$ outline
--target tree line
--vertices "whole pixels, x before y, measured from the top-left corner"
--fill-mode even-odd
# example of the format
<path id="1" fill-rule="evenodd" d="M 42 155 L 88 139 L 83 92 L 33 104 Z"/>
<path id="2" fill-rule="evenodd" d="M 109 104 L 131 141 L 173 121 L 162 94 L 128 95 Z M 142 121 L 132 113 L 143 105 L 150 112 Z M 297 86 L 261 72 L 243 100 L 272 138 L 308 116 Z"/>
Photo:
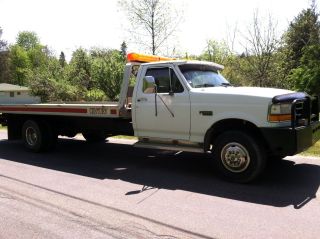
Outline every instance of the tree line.
<path id="1" fill-rule="evenodd" d="M 310 94 L 320 94 L 320 28 L 319 15 L 313 1 L 310 7 L 301 11 L 290 23 L 287 29 L 281 37 L 277 36 L 274 23 L 271 18 L 262 22 L 257 11 L 253 16 L 252 23 L 242 38 L 241 44 L 244 50 L 241 54 L 236 54 L 232 46 L 234 42 L 220 42 L 213 39 L 208 40 L 201 55 L 174 55 L 175 57 L 210 61 L 225 65 L 225 69 L 221 72 L 229 79 L 232 84 L 242 86 L 255 86 L 284 88 L 306 92 Z M 1 38 L 2 32 L 0 27 L 0 81 L 29 87 L 33 95 L 40 96 L 43 102 L 62 101 L 93 101 L 116 100 L 119 95 L 126 57 L 127 46 L 126 41 L 119 45 L 119 49 L 93 48 L 89 50 L 79 48 L 73 52 L 71 59 L 68 63 L 63 52 L 57 58 L 48 47 L 40 42 L 36 33 L 25 31 L 19 33 L 14 44 L 8 45 L 6 41 Z M 131 17 L 133 23 L 139 26 L 139 19 L 144 23 L 148 22 L 159 23 L 154 25 L 146 24 L 141 24 L 138 35 L 145 27 L 151 38 L 144 43 L 150 51 L 145 53 L 154 53 L 165 43 L 164 39 L 152 38 L 159 35 L 165 24 L 159 19 L 152 19 L 156 16 L 152 11 L 157 12 L 160 17 L 165 16 L 167 21 L 168 16 L 159 14 L 163 10 L 168 13 L 168 8 L 163 8 L 164 4 L 159 4 L 160 0 L 141 0 L 137 1 L 127 1 L 127 5 L 135 8 L 138 13 Z M 143 5 L 128 5 L 139 2 Z M 144 15 L 150 13 L 150 20 Z M 170 29 L 170 34 L 174 32 L 174 27 Z M 144 7 L 142 12 L 138 8 Z M 138 18 L 142 15 L 146 18 Z"/>
<path id="2" fill-rule="evenodd" d="M 125 62 L 125 53 L 114 49 L 103 49 L 95 48 L 88 51 L 82 48 L 75 50 L 72 55 L 70 62 L 66 61 L 64 52 L 61 53 L 58 59 L 48 48 L 48 47 L 40 43 L 38 36 L 33 32 L 24 31 L 18 34 L 15 44 L 8 46 L 4 41 L 0 53 L 0 82 L 9 83 L 29 87 L 32 94 L 41 97 L 42 102 L 55 101 L 103 101 L 109 99 L 115 100 L 120 91 L 122 75 Z"/>
<path id="3" fill-rule="evenodd" d="M 231 82 L 237 85 L 243 85 L 282 88 L 305 92 L 318 95 L 320 94 L 320 28 L 319 15 L 313 3 L 310 8 L 302 10 L 290 23 L 287 29 L 282 36 L 277 37 L 275 28 L 275 24 L 270 17 L 269 20 L 262 22 L 257 13 L 254 14 L 252 23 L 243 38 L 243 44 L 245 51 L 241 54 L 236 54 L 231 50 L 229 45 L 223 42 L 219 42 L 212 40 L 208 41 L 205 52 L 200 56 L 195 56 L 195 58 L 217 62 L 226 66 L 223 73 Z"/>

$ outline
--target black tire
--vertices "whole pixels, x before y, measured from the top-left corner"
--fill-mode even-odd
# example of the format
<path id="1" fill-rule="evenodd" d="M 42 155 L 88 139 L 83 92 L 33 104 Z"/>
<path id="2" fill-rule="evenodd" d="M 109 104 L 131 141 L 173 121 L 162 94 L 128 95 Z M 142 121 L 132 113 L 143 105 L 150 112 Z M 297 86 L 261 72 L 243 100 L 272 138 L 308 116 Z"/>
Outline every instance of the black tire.
<path id="1" fill-rule="evenodd" d="M 82 134 L 84 138 L 85 138 L 87 142 L 92 143 L 101 143 L 106 141 L 107 135 L 106 133 L 102 132 L 95 131 L 91 131 L 89 132 L 83 132 Z"/>
<path id="2" fill-rule="evenodd" d="M 213 150 L 214 164 L 221 174 L 224 177 L 228 180 L 235 182 L 242 183 L 247 183 L 252 181 L 261 175 L 266 165 L 266 159 L 263 147 L 256 139 L 249 134 L 241 131 L 228 131 L 218 136 L 213 143 Z"/>
<path id="3" fill-rule="evenodd" d="M 54 147 L 57 140 L 57 135 L 53 133 L 53 131 L 50 126 L 37 121 L 32 120 L 28 120 L 23 124 L 22 131 L 22 136 L 24 143 L 25 147 L 29 150 L 33 152 L 40 152 L 47 151 L 53 148 Z"/>

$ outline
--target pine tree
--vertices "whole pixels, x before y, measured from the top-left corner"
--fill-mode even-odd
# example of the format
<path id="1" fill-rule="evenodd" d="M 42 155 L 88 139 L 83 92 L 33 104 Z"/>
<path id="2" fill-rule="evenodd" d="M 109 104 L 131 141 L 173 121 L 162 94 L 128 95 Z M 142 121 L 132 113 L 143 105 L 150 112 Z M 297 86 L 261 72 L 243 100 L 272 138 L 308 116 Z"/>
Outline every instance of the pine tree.
<path id="1" fill-rule="evenodd" d="M 289 64 L 291 69 L 297 68 L 300 64 L 300 61 L 303 55 L 303 50 L 305 47 L 320 44 L 320 24 L 318 19 L 319 15 L 316 11 L 315 5 L 312 3 L 311 7 L 306 10 L 304 10 L 291 22 L 289 27 L 286 33 L 284 38 L 287 61 Z"/>
<path id="2" fill-rule="evenodd" d="M 310 94 L 320 94 L 320 84 L 319 80 L 320 74 L 320 25 L 319 19 L 314 0 L 309 8 L 301 12 L 291 23 L 285 37 L 285 44 L 284 48 L 285 58 L 285 65 L 287 69 L 289 82 L 294 89 L 300 91 L 304 91 Z"/>
<path id="3" fill-rule="evenodd" d="M 66 64 L 65 55 L 63 51 L 61 51 L 59 58 L 59 62 L 62 68 L 64 68 Z"/>
<path id="4" fill-rule="evenodd" d="M 121 45 L 121 53 L 124 58 L 126 58 L 127 52 L 127 45 L 125 41 L 123 41 Z"/>

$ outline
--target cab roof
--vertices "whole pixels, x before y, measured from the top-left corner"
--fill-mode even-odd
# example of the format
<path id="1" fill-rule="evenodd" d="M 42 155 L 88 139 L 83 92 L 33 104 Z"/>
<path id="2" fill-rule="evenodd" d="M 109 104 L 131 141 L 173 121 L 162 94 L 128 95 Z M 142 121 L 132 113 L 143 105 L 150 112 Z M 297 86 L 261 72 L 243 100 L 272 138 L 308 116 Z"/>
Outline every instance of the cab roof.
<path id="1" fill-rule="evenodd" d="M 162 61 L 146 63 L 142 63 L 141 65 L 154 65 L 169 64 L 178 65 L 176 66 L 188 64 L 199 65 L 204 65 L 211 66 L 217 70 L 223 70 L 224 68 L 224 66 L 213 62 L 204 61 L 192 60 L 171 60 L 167 61 Z"/>
<path id="2" fill-rule="evenodd" d="M 186 64 L 203 65 L 212 66 L 212 67 L 217 70 L 221 70 L 225 68 L 223 66 L 216 63 L 204 61 L 199 61 L 183 59 L 180 59 L 165 57 L 153 55 L 142 54 L 138 53 L 130 53 L 128 54 L 127 55 L 127 60 L 129 63 L 145 65 L 156 65 L 167 64 L 182 65 Z"/>

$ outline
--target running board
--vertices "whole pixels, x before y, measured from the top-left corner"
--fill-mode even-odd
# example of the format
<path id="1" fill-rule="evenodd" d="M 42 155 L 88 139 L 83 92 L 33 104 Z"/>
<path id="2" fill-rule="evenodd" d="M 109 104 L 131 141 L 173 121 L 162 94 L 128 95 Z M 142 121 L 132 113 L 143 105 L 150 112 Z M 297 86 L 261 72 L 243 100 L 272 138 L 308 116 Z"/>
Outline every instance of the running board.
<path id="1" fill-rule="evenodd" d="M 177 151 L 194 152 L 199 153 L 203 153 L 204 151 L 202 147 L 186 146 L 179 145 L 165 144 L 161 144 L 141 142 L 138 142 L 134 144 L 134 147 L 143 148 L 157 149 L 164 150 Z"/>

